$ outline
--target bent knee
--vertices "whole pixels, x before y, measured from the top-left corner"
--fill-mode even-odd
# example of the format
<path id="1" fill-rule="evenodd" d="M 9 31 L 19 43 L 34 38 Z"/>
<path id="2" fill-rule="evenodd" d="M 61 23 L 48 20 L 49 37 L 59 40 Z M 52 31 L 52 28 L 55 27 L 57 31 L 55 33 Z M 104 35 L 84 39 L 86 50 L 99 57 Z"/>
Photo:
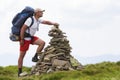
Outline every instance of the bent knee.
<path id="1" fill-rule="evenodd" d="M 45 41 L 41 41 L 40 45 L 44 45 L 43 46 L 45 45 Z"/>
<path id="2" fill-rule="evenodd" d="M 40 46 L 44 46 L 45 45 L 45 41 L 41 40 L 38 44 Z"/>
<path id="3" fill-rule="evenodd" d="M 40 39 L 36 40 L 33 44 L 38 45 L 45 45 L 45 41 L 44 41 Z"/>

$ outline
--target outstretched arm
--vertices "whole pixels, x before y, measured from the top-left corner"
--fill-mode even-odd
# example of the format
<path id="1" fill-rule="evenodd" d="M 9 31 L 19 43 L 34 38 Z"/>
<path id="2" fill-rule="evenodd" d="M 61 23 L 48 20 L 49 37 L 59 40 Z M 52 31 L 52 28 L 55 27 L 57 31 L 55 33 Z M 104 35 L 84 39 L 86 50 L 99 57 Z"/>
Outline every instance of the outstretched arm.
<path id="1" fill-rule="evenodd" d="M 58 23 L 45 20 L 44 20 L 40 23 L 50 25 L 59 26 L 59 24 Z"/>

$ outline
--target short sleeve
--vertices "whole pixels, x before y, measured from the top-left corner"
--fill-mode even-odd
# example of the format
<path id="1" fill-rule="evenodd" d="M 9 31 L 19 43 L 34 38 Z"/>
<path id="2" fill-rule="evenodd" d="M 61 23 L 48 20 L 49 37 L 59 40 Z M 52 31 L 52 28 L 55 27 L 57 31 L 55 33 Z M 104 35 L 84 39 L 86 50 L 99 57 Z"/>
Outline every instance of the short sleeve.
<path id="1" fill-rule="evenodd" d="M 31 17 L 30 19 L 29 17 L 25 22 L 24 24 L 28 26 L 26 27 L 29 27 L 31 25 L 32 21 Z"/>
<path id="2" fill-rule="evenodd" d="M 39 19 L 39 23 L 41 23 L 45 20 Z"/>

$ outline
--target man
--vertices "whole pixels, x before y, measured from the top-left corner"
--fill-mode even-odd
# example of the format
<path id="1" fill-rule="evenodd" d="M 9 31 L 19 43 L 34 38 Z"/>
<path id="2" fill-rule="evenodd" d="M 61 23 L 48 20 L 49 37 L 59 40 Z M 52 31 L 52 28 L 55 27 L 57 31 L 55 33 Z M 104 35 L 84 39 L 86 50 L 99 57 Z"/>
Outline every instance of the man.
<path id="1" fill-rule="evenodd" d="M 32 25 L 33 26 L 29 27 L 31 25 L 32 21 L 32 19 L 30 18 L 27 19 L 21 29 L 20 36 L 20 53 L 18 61 L 18 75 L 19 77 L 22 72 L 23 60 L 26 53 L 28 49 L 30 44 L 37 45 L 38 45 L 38 47 L 36 51 L 35 55 L 32 59 L 33 62 L 37 62 L 38 60 L 38 55 L 37 57 L 38 53 L 40 53 L 41 52 L 45 45 L 45 42 L 41 39 L 33 35 L 37 32 L 35 31 L 38 31 L 39 26 L 40 22 L 41 24 L 45 24 L 50 25 L 59 26 L 59 24 L 57 23 L 45 20 L 40 20 L 40 16 L 41 18 L 43 16 L 43 12 L 46 11 L 38 8 L 36 9 L 35 10 L 35 14 L 34 12 L 33 20 L 34 20 Z M 26 33 L 28 33 L 32 36 L 28 37 L 25 37 L 24 34 Z"/>

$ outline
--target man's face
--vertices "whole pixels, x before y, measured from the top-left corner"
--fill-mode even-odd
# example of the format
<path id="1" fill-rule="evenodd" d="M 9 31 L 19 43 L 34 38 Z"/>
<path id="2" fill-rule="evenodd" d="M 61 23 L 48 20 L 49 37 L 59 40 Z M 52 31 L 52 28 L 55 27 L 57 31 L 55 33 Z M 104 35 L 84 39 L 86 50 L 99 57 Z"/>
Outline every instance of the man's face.
<path id="1" fill-rule="evenodd" d="M 39 11 L 38 10 L 37 15 L 39 18 L 43 16 L 43 11 Z"/>

